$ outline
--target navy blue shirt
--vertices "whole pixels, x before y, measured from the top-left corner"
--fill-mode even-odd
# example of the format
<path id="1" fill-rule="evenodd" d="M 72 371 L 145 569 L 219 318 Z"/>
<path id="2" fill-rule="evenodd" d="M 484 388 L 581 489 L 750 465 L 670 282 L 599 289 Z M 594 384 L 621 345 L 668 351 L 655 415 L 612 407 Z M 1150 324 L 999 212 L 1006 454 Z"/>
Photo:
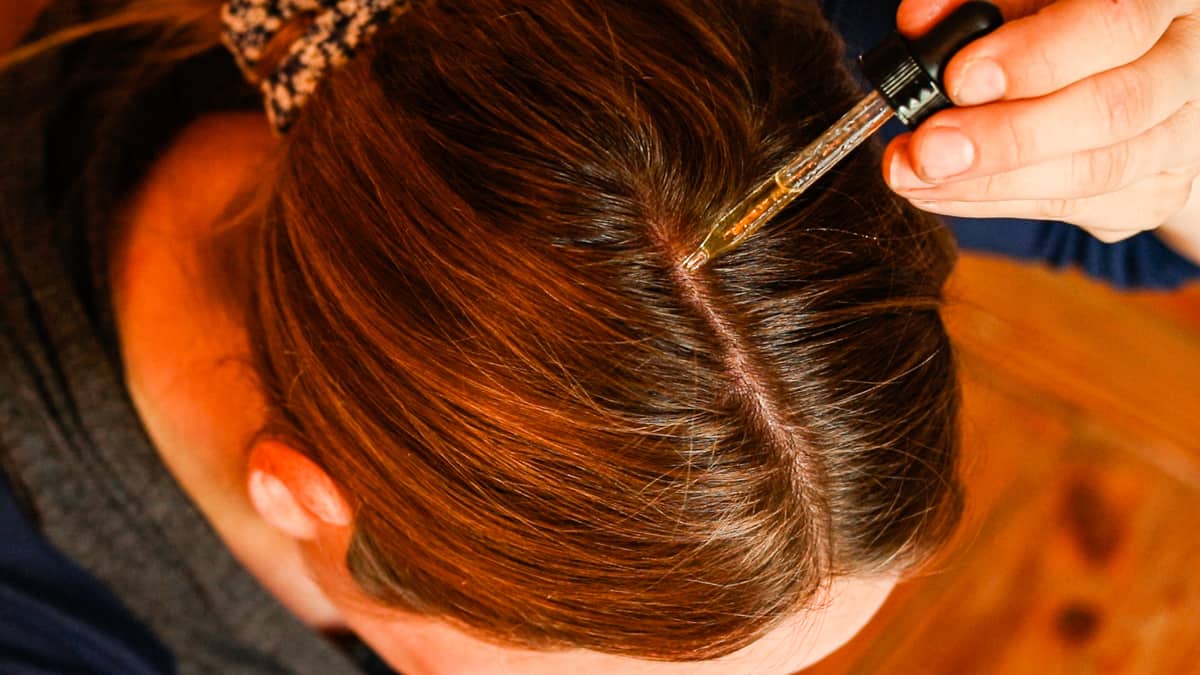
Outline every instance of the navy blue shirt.
<path id="1" fill-rule="evenodd" d="M 130 675 L 161 675 L 175 672 L 173 658 L 154 636 L 131 615 L 115 596 L 88 574 L 57 552 L 31 525 L 19 506 L 4 475 L 0 470 L 0 645 L 0 673 L 7 675 L 60 675 L 64 673 Z"/>

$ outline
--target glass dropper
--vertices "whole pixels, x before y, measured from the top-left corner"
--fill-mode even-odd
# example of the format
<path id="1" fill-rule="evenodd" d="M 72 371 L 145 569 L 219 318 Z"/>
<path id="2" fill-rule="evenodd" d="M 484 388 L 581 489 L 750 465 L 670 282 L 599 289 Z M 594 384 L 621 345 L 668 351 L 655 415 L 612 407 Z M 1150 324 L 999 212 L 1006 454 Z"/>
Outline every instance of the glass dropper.
<path id="1" fill-rule="evenodd" d="M 893 115 L 913 129 L 937 111 L 953 106 L 943 91 L 941 80 L 945 66 L 958 51 L 1001 25 L 1004 19 L 996 6 L 980 0 L 970 0 L 953 11 L 923 36 L 912 40 L 894 32 L 883 42 L 860 58 L 862 72 L 875 88 L 813 142 L 808 145 L 785 166 L 751 192 L 717 221 L 697 250 L 684 259 L 683 266 L 686 271 L 695 271 L 717 256 L 739 245 L 874 133 Z"/>

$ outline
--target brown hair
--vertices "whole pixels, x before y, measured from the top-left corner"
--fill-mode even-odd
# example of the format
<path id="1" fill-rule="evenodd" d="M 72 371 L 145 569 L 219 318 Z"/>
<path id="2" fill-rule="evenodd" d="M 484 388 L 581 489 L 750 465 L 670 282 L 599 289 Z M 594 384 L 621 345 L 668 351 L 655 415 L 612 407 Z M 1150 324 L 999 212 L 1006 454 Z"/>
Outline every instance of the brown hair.
<path id="1" fill-rule="evenodd" d="M 835 575 L 890 570 L 919 562 L 948 535 L 961 509 L 956 477 L 958 392 L 953 357 L 938 311 L 954 252 L 946 231 L 890 194 L 877 174 L 877 150 L 858 151 L 744 246 L 692 275 L 679 265 L 718 216 L 857 99 L 836 38 L 814 7 L 782 0 L 466 0 L 422 4 L 374 36 L 368 49 L 325 80 L 281 146 L 277 172 L 265 178 L 266 203 L 247 226 L 241 308 L 252 342 L 251 364 L 269 404 L 270 422 L 260 433 L 304 450 L 344 488 L 357 513 L 347 563 L 361 587 L 384 604 L 455 621 L 497 641 L 538 648 L 577 647 L 644 658 L 699 659 L 730 653 L 812 602 L 817 589 Z"/>

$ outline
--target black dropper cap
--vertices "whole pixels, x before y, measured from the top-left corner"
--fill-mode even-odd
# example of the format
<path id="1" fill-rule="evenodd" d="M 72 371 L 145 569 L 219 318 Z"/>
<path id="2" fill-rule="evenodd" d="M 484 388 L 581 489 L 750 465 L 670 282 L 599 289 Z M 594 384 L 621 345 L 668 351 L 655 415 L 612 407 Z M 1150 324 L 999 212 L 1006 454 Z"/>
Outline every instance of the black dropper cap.
<path id="1" fill-rule="evenodd" d="M 941 79 L 944 68 L 955 54 L 969 43 L 991 32 L 1002 24 L 1003 18 L 997 6 L 978 0 L 972 0 L 960 6 L 923 36 L 910 41 L 895 31 L 878 46 L 860 57 L 860 65 L 866 77 L 891 106 L 900 120 L 913 129 L 937 111 L 953 106 L 944 92 Z"/>

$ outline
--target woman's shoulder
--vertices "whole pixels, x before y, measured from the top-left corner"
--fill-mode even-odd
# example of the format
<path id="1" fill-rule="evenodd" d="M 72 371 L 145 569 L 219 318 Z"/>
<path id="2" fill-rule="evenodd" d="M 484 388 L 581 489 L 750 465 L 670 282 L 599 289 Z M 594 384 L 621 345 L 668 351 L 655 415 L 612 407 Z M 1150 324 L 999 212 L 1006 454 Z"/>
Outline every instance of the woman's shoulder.
<path id="1" fill-rule="evenodd" d="M 35 530 L 29 513 L 21 508 L 4 474 L 0 471 L 0 556 L 0 671 L 20 675 L 67 672 L 109 673 L 127 675 L 159 675 L 175 672 L 173 658 L 163 645 L 99 582 L 60 554 Z"/>

